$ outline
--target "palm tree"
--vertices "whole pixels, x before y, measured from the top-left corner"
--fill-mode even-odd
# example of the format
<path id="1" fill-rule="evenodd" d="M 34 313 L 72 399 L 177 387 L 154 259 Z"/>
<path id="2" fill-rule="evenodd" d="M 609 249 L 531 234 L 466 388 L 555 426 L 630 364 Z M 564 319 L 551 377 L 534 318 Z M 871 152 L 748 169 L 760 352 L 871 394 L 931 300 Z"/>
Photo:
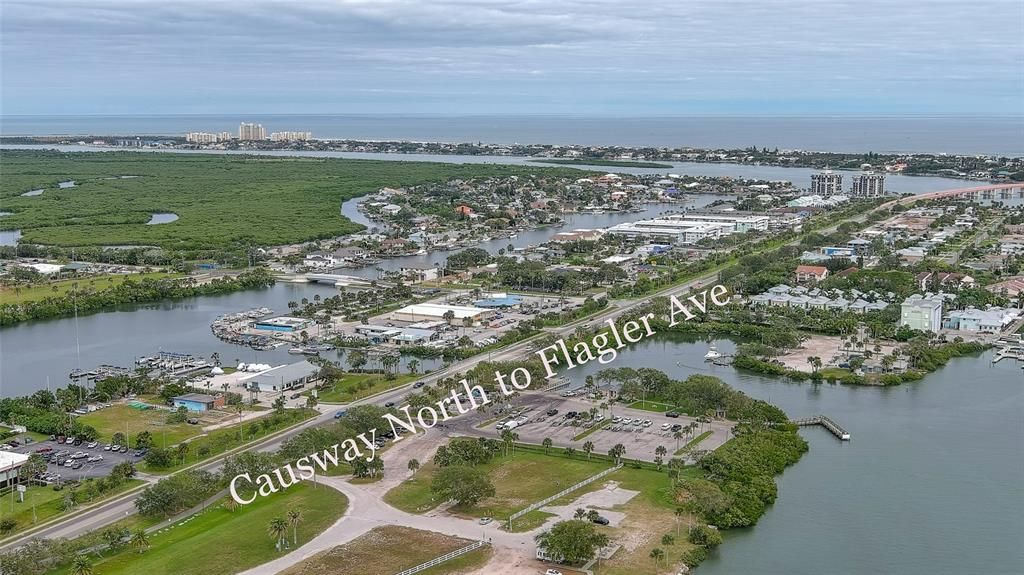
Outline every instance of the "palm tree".
<path id="1" fill-rule="evenodd" d="M 93 567 L 91 562 L 86 556 L 78 556 L 73 560 L 71 575 L 93 575 Z"/>
<path id="2" fill-rule="evenodd" d="M 552 446 L 553 444 L 552 438 L 547 437 L 543 439 L 542 444 L 545 454 L 547 454 L 547 453 Z"/>
<path id="3" fill-rule="evenodd" d="M 583 508 L 577 508 L 574 513 L 574 519 L 578 520 L 582 520 L 587 515 L 587 511 Z"/>
<path id="4" fill-rule="evenodd" d="M 232 498 L 228 498 L 224 503 L 224 507 L 230 512 L 234 512 L 238 508 L 239 504 Z"/>
<path id="5" fill-rule="evenodd" d="M 650 553 L 650 557 L 655 560 L 656 565 L 660 566 L 660 562 L 664 557 L 664 551 L 659 548 L 654 548 Z"/>
<path id="6" fill-rule="evenodd" d="M 414 458 L 409 461 L 407 466 L 411 474 L 415 474 L 418 469 L 420 468 L 420 464 L 418 460 Z"/>
<path id="7" fill-rule="evenodd" d="M 288 510 L 286 514 L 288 523 L 293 530 L 293 542 L 297 547 L 297 526 L 303 519 L 302 509 L 294 508 Z"/>
<path id="8" fill-rule="evenodd" d="M 275 517 L 268 523 L 268 534 L 275 539 L 275 547 L 279 552 L 282 548 L 282 544 L 286 535 L 288 527 L 288 522 L 284 519 L 280 517 Z"/>
<path id="9" fill-rule="evenodd" d="M 592 441 L 588 441 L 583 444 L 582 449 L 586 456 L 589 461 L 591 454 L 595 447 Z"/>
<path id="10" fill-rule="evenodd" d="M 137 549 L 139 553 L 142 553 L 151 545 L 145 530 L 141 528 L 135 531 L 130 541 L 130 544 Z M 233 499 L 229 500 L 234 503 Z"/>
<path id="11" fill-rule="evenodd" d="M 420 364 L 419 360 L 414 358 L 408 361 L 407 366 L 409 373 L 415 375 L 417 372 Z"/>

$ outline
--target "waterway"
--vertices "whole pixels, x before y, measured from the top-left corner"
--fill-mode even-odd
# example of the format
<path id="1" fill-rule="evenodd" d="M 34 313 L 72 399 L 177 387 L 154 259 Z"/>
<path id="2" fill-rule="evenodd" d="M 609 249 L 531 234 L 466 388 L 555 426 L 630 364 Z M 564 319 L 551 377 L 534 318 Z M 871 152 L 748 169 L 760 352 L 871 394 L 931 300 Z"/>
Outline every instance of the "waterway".
<path id="1" fill-rule="evenodd" d="M 920 381 L 893 388 L 860 387 L 788 382 L 707 364 L 701 359 L 709 344 L 675 336 L 644 341 L 619 356 L 613 366 L 652 367 L 682 379 L 697 372 L 716 376 L 749 395 L 778 405 L 793 418 L 825 414 L 852 433 L 852 441 L 842 443 L 820 426 L 801 430 L 811 449 L 801 460 L 778 477 L 779 498 L 754 528 L 728 531 L 724 544 L 696 571 L 701 575 L 801 575 L 842 574 L 961 575 L 967 573 L 1010 575 L 1024 573 L 1024 458 L 1020 457 L 1024 433 L 1024 373 L 1019 362 L 990 363 L 992 351 L 977 357 L 954 359 L 947 366 Z M 601 368 L 590 363 L 567 373 L 578 382 Z M 734 343 L 724 340 L 714 342 L 722 354 L 734 351 Z"/>
<path id="2" fill-rule="evenodd" d="M 266 306 L 281 314 L 288 312 L 287 303 L 320 294 L 324 298 L 337 294 L 337 289 L 327 285 L 278 283 L 270 288 L 168 302 L 123 306 L 118 309 L 86 316 L 25 323 L 0 329 L 0 397 L 22 396 L 41 389 L 61 387 L 69 383 L 68 374 L 76 368 L 90 369 L 102 364 L 131 366 L 137 357 L 153 355 L 159 351 L 187 353 L 208 357 L 214 352 L 218 352 L 224 365 L 234 365 L 237 361 L 265 363 L 277 365 L 299 361 L 301 356 L 287 354 L 288 345 L 267 351 L 257 351 L 218 340 L 210 331 L 210 323 L 220 315 Z M 433 369 L 441 365 L 440 360 L 421 359 L 421 369 Z M 342 359 L 343 353 L 326 351 L 323 356 L 333 360 Z M 401 366 L 405 370 L 409 358 L 403 358 Z"/>
<path id="3" fill-rule="evenodd" d="M 675 174 L 695 176 L 723 176 L 771 181 L 788 181 L 801 188 L 809 187 L 811 175 L 820 171 L 815 169 L 726 163 L 678 162 L 658 162 L 672 167 L 668 168 L 643 168 L 576 165 L 568 166 L 530 161 L 537 159 L 517 156 L 376 153 L 313 151 L 272 151 L 179 150 L 175 149 L 142 148 L 134 151 L 157 153 L 177 153 L 259 155 L 283 157 L 320 157 L 396 161 L 408 161 L 471 164 L 494 164 L 543 167 L 568 167 L 589 171 L 597 171 L 641 175 L 656 175 Z M 983 183 L 953 178 L 892 174 L 886 176 L 886 190 L 895 193 L 921 193 L 979 185 Z M 0 149 L 53 149 L 66 152 L 100 152 L 125 151 L 125 149 L 106 146 L 80 145 L 10 145 L 4 144 Z M 848 180 L 858 171 L 845 172 Z M 847 181 L 845 188 L 850 188 Z"/>
<path id="4" fill-rule="evenodd" d="M 687 208 L 694 209 L 704 207 L 717 200 L 728 199 L 733 196 L 702 194 L 695 194 L 686 196 L 686 203 L 645 204 L 640 212 L 575 213 L 562 215 L 566 225 L 558 227 L 545 227 L 517 232 L 516 237 L 501 238 L 480 242 L 474 245 L 495 254 L 511 245 L 516 249 L 547 242 L 555 233 L 577 229 L 605 228 L 616 224 L 654 217 L 669 212 L 679 212 Z M 383 271 L 398 271 L 402 268 L 429 268 L 442 264 L 451 253 L 457 252 L 462 248 L 453 250 L 434 250 L 424 255 L 413 255 L 384 259 L 375 264 L 354 268 L 339 269 L 337 273 L 377 279 Z M 368 198 L 364 196 L 346 201 L 342 204 L 341 213 L 348 218 L 371 229 L 384 227 L 381 223 L 370 220 L 357 206 Z"/>

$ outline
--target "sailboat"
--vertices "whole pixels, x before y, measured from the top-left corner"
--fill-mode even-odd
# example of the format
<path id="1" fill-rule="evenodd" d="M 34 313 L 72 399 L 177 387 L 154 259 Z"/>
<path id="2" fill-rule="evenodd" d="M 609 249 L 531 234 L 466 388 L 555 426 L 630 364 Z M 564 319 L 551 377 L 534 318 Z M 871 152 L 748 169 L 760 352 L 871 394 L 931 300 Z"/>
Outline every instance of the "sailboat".
<path id="1" fill-rule="evenodd" d="M 705 361 L 710 361 L 721 357 L 721 353 L 719 352 L 714 344 L 711 344 L 707 352 L 704 357 Z"/>

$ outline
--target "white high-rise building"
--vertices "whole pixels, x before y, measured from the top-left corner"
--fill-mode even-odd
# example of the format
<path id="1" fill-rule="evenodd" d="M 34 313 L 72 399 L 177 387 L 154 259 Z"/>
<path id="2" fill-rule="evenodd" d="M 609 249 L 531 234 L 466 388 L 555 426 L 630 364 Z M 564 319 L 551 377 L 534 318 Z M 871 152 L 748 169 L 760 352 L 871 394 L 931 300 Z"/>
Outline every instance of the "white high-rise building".
<path id="1" fill-rule="evenodd" d="M 879 174 L 867 172 L 853 177 L 851 196 L 855 198 L 876 198 L 885 195 L 884 186 L 884 182 L 885 178 L 884 174 Z"/>
<path id="2" fill-rule="evenodd" d="M 204 144 L 215 143 L 219 140 L 217 134 L 202 132 L 190 132 L 186 134 L 186 141 L 192 143 Z"/>
<path id="3" fill-rule="evenodd" d="M 833 195 L 841 195 L 843 191 L 842 188 L 842 174 L 833 173 L 830 169 L 825 171 L 811 176 L 811 183 L 810 194 L 825 197 L 829 197 Z"/>
<path id="4" fill-rule="evenodd" d="M 281 132 L 275 132 L 271 133 L 270 138 L 273 141 L 306 141 L 312 139 L 311 132 L 305 131 L 283 131 Z"/>
<path id="5" fill-rule="evenodd" d="M 240 124 L 239 131 L 239 139 L 244 141 L 249 140 L 266 140 L 266 132 L 264 128 L 261 124 L 243 122 Z"/>

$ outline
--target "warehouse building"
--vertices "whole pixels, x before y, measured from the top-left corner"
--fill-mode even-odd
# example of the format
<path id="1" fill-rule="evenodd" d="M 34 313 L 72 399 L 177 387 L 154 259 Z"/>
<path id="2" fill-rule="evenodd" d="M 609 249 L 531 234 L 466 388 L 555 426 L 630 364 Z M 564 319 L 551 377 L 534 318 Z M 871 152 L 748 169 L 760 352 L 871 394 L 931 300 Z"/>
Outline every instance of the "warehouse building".
<path id="1" fill-rule="evenodd" d="M 444 320 L 449 311 L 452 319 L 448 320 L 451 325 L 463 325 L 467 317 L 475 324 L 481 321 L 491 313 L 489 310 L 472 306 L 460 306 L 436 303 L 423 303 L 410 305 L 397 310 L 391 314 L 391 319 L 408 322 L 417 322 L 439 320 Z"/>
<path id="2" fill-rule="evenodd" d="M 205 394 L 195 393 L 190 393 L 180 396 L 172 397 L 172 402 L 175 408 L 184 407 L 189 411 L 198 412 L 202 412 L 211 410 L 225 406 L 225 400 L 223 395 L 214 396 Z"/>
<path id="3" fill-rule="evenodd" d="M 320 369 L 308 361 L 302 361 L 296 363 L 278 366 L 243 379 L 245 387 L 251 391 L 268 392 L 282 392 L 303 387 L 305 384 L 316 380 Z"/>

